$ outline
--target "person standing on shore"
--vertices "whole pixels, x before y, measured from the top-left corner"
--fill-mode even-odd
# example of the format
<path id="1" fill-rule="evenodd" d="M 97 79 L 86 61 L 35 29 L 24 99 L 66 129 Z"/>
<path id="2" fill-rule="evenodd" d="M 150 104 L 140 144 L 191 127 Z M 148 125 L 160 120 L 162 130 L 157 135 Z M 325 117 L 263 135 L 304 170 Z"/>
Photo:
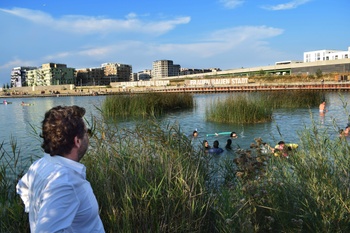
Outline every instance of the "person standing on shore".
<path id="1" fill-rule="evenodd" d="M 66 106 L 68 107 L 57 106 L 46 112 L 44 120 L 42 122 L 42 132 L 40 136 L 43 138 L 42 148 L 44 149 L 44 157 L 34 162 L 29 168 L 27 172 L 19 181 L 16 187 L 17 192 L 23 201 L 25 206 L 25 212 L 29 213 L 30 228 L 31 232 L 100 232 L 104 233 L 105 231 L 99 215 L 99 209 L 98 204 L 90 184 L 86 179 L 86 167 L 79 162 L 86 153 L 89 144 L 88 131 L 84 122 L 85 109 L 77 106 Z"/>

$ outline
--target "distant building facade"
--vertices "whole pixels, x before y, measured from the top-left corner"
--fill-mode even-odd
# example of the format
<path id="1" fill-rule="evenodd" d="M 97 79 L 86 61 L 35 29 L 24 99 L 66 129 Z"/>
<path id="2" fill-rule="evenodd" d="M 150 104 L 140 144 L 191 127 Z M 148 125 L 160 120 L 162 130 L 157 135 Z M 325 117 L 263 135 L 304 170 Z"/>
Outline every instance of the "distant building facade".
<path id="1" fill-rule="evenodd" d="M 104 76 L 110 80 L 110 82 L 114 82 L 131 81 L 132 77 L 132 67 L 131 65 L 116 63 L 103 63 L 101 66 L 104 71 Z"/>
<path id="2" fill-rule="evenodd" d="M 151 78 L 152 72 L 152 70 L 148 69 L 146 69 L 137 73 L 137 80 L 133 80 L 136 81 L 147 81 L 151 79 L 152 77 Z"/>
<path id="3" fill-rule="evenodd" d="M 207 73 L 221 71 L 221 69 L 217 68 L 201 69 L 197 69 L 185 68 L 181 68 L 180 71 L 180 75 L 190 75 L 194 74 Z"/>
<path id="4" fill-rule="evenodd" d="M 21 87 L 28 86 L 27 81 L 27 71 L 37 69 L 37 67 L 21 66 L 23 67 L 16 67 L 11 70 L 11 87 Z"/>
<path id="5" fill-rule="evenodd" d="M 342 59 L 346 59 L 350 58 L 350 47 L 348 47 L 348 51 L 332 50 L 320 50 L 314 51 L 304 52 L 304 61 L 305 63 L 308 62 L 323 61 L 334 60 Z"/>
<path id="6" fill-rule="evenodd" d="M 45 64 L 41 64 L 43 65 L 39 68 L 27 71 L 27 82 L 28 86 L 47 86 L 54 85 L 71 84 L 75 84 L 75 75 L 74 77 L 75 69 L 73 68 L 67 68 L 66 64 L 47 63 Z"/>
<path id="7" fill-rule="evenodd" d="M 169 77 L 178 76 L 180 75 L 180 65 L 175 64 L 174 65 L 172 60 L 156 60 L 158 61 L 154 61 L 152 67 L 152 78 L 157 79 Z"/>
<path id="8" fill-rule="evenodd" d="M 109 85 L 109 79 L 105 78 L 104 77 L 104 72 L 103 68 L 99 67 L 95 68 L 86 68 L 76 69 L 76 86 L 92 86 Z"/>

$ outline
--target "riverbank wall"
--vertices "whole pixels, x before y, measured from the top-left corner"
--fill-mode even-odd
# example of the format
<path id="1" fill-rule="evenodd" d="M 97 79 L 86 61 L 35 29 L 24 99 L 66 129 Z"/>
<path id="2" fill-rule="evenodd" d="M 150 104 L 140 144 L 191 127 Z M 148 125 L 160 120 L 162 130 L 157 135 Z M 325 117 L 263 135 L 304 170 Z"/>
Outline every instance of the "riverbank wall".
<path id="1" fill-rule="evenodd" d="M 54 87 L 50 86 L 49 90 L 37 90 L 33 91 L 27 90 L 25 91 L 17 89 L 11 90 L 11 92 L 1 93 L 0 98 L 24 98 L 29 97 L 72 96 L 88 96 L 107 95 L 130 94 L 160 92 L 196 93 L 197 94 L 203 93 L 240 92 L 282 91 L 303 90 L 326 91 L 350 91 L 350 82 L 346 81 L 347 82 L 333 82 L 287 83 L 253 83 L 237 85 L 218 85 L 214 86 L 202 85 L 186 86 L 188 85 L 176 86 L 148 87 L 111 88 L 101 87 L 88 87 L 70 88 Z"/>

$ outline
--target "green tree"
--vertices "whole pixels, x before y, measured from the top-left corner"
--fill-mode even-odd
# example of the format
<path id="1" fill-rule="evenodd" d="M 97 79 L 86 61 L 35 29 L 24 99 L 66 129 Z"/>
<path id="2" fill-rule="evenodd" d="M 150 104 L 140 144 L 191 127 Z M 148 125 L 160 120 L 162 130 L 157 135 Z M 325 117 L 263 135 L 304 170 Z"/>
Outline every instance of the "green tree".
<path id="1" fill-rule="evenodd" d="M 323 75 L 322 70 L 321 69 L 317 69 L 315 74 L 317 78 L 321 78 Z"/>
<path id="2" fill-rule="evenodd" d="M 262 69 L 261 69 L 258 74 L 259 76 L 263 76 L 267 73 Z"/>

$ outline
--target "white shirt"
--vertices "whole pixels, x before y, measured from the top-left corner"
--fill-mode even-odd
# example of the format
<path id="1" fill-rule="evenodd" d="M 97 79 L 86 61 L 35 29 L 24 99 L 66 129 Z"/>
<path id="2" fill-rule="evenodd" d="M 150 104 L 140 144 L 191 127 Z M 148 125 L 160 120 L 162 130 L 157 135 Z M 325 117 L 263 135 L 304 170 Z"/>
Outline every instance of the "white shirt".
<path id="1" fill-rule="evenodd" d="M 90 232 L 105 232 L 99 214 L 98 204 L 90 184 L 86 179 L 86 167 L 82 164 L 60 156 L 51 156 L 45 153 L 45 156 L 32 164 L 27 172 L 18 183 L 16 187 L 18 193 L 21 197 L 25 205 L 25 211 L 29 213 L 29 217 L 31 232 L 39 233 L 46 232 L 81 232 L 85 233 Z"/>

